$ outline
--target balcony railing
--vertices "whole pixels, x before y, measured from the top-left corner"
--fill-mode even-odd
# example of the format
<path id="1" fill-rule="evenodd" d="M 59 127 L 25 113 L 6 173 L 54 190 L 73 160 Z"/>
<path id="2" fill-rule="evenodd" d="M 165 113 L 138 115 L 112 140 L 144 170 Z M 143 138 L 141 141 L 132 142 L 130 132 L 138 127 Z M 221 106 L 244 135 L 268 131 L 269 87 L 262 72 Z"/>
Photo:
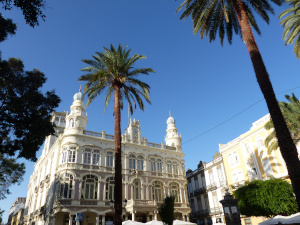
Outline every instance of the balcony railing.
<path id="1" fill-rule="evenodd" d="M 217 187 L 215 183 L 213 183 L 207 186 L 207 191 L 211 191 L 217 189 Z"/>
<path id="2" fill-rule="evenodd" d="M 224 210 L 220 207 L 214 207 L 216 208 L 211 208 L 210 211 L 210 215 L 219 214 L 221 214 L 223 211 Z"/>
<path id="3" fill-rule="evenodd" d="M 81 200 L 80 203 L 80 205 L 97 205 L 97 200 Z"/>

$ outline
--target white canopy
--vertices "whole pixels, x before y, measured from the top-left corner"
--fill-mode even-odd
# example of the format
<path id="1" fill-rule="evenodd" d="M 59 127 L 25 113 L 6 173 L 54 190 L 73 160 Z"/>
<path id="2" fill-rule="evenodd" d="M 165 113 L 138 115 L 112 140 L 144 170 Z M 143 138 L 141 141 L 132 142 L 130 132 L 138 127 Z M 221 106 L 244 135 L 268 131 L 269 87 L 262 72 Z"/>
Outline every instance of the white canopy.
<path id="1" fill-rule="evenodd" d="M 190 222 L 179 220 L 174 220 L 173 223 L 173 225 L 196 225 L 198 224 Z"/>
<path id="2" fill-rule="evenodd" d="M 163 222 L 161 221 L 153 220 L 148 222 L 144 223 L 147 225 L 163 225 Z"/>
<path id="3" fill-rule="evenodd" d="M 125 221 L 124 222 L 123 220 L 122 225 L 143 225 L 145 224 L 140 222 L 129 220 Z"/>
<path id="4" fill-rule="evenodd" d="M 281 216 L 279 215 L 272 218 L 263 222 L 259 223 L 259 225 L 267 225 L 278 224 L 280 222 L 283 224 L 300 224 L 300 213 L 298 213 L 288 216 Z"/>

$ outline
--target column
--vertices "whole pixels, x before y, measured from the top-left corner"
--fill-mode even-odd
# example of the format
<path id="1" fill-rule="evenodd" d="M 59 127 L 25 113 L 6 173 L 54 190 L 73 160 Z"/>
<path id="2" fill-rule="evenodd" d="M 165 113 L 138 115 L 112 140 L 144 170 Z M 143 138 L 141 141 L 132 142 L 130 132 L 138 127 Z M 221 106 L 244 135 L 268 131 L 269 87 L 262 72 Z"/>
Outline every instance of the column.
<path id="1" fill-rule="evenodd" d="M 157 211 L 154 211 L 154 220 L 157 220 Z"/>
<path id="2" fill-rule="evenodd" d="M 141 184 L 141 199 L 144 200 L 144 185 Z"/>
<path id="3" fill-rule="evenodd" d="M 146 200 L 151 200 L 149 197 L 149 185 L 146 185 L 145 190 L 146 188 Z"/>
<path id="4" fill-rule="evenodd" d="M 69 225 L 72 225 L 73 221 L 73 215 L 69 214 Z"/>
<path id="5" fill-rule="evenodd" d="M 99 215 L 96 215 L 96 225 L 99 225 Z"/>
<path id="6" fill-rule="evenodd" d="M 125 182 L 125 197 L 128 201 L 128 184 L 129 183 Z"/>
<path id="7" fill-rule="evenodd" d="M 148 213 L 146 218 L 147 220 L 148 223 L 150 221 L 150 217 Z"/>
<path id="8" fill-rule="evenodd" d="M 132 221 L 135 221 L 135 211 L 133 211 L 132 214 Z"/>
<path id="9" fill-rule="evenodd" d="M 53 216 L 52 217 L 52 225 L 55 225 L 55 218 L 57 217 Z"/>
<path id="10" fill-rule="evenodd" d="M 189 216 L 187 214 L 186 218 L 189 223 L 190 221 Z"/>
<path id="11" fill-rule="evenodd" d="M 102 225 L 105 225 L 105 215 L 103 215 L 102 218 Z"/>

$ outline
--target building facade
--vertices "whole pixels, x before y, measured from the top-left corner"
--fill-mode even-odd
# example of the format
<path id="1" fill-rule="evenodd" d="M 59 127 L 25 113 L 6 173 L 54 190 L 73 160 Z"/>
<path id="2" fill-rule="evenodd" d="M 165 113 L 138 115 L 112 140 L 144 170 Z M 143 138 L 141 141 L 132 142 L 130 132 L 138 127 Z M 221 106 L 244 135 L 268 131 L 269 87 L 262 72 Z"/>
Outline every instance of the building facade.
<path id="1" fill-rule="evenodd" d="M 70 108 L 70 114 L 65 112 L 54 112 L 52 118 L 56 125 L 57 135 L 51 135 L 46 138 L 42 154 L 35 165 L 34 171 L 30 178 L 24 217 L 25 224 L 32 225 L 70 225 L 74 224 L 89 225 L 105 225 L 112 224 L 114 212 L 109 205 L 114 199 L 114 136 L 104 132 L 100 133 L 85 130 L 88 121 L 81 92 L 74 95 L 74 101 Z M 167 127 L 165 140 L 166 144 L 162 143 L 158 144 L 148 142 L 141 134 L 141 125 L 136 119 L 132 120 L 122 136 L 122 159 L 123 199 L 128 201 L 123 213 L 123 220 L 130 219 L 143 222 L 153 219 L 159 219 L 158 208 L 162 203 L 164 197 L 171 195 L 175 196 L 175 217 L 188 221 L 190 210 L 187 194 L 187 183 L 184 165 L 184 154 L 181 147 L 181 138 L 176 127 L 174 118 L 170 116 L 167 121 Z M 75 221 L 76 213 L 83 213 L 83 222 Z"/>
<path id="2" fill-rule="evenodd" d="M 225 173 L 224 169 L 223 160 L 220 153 L 216 152 L 211 162 L 207 163 L 200 161 L 196 170 L 188 170 L 186 174 L 188 182 L 188 192 L 189 200 L 192 210 L 191 216 L 191 221 L 196 223 L 199 225 L 224 224 L 224 216 L 222 206 L 219 201 L 223 199 L 227 182 Z"/>
<path id="3" fill-rule="evenodd" d="M 264 128 L 265 123 L 271 119 L 269 114 L 253 123 L 249 131 L 248 131 L 232 141 L 226 144 L 220 144 L 219 149 L 223 159 L 228 185 L 231 191 L 242 185 L 246 182 L 261 178 L 263 180 L 271 178 L 269 177 L 281 178 L 289 180 L 287 169 L 284 161 L 279 150 L 272 151 L 269 155 L 264 142 L 267 135 L 271 132 Z M 248 218 L 241 216 L 242 224 L 248 224 L 246 225 L 257 224 L 265 219 L 261 217 L 254 217 Z"/>
<path id="4" fill-rule="evenodd" d="M 22 224 L 22 219 L 25 205 L 26 199 L 25 197 L 20 197 L 18 198 L 17 198 L 10 209 L 8 220 L 7 224 L 16 225 Z"/>

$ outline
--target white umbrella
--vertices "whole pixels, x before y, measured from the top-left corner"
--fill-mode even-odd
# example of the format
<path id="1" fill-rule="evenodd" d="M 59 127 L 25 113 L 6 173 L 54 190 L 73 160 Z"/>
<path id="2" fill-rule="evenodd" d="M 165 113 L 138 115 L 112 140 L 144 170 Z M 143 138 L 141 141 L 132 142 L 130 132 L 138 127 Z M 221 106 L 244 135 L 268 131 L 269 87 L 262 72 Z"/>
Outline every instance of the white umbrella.
<path id="1" fill-rule="evenodd" d="M 140 222 L 129 220 L 125 221 L 124 222 L 123 220 L 122 225 L 143 225 L 145 224 Z"/>
<path id="2" fill-rule="evenodd" d="M 179 220 L 174 220 L 173 223 L 173 225 L 196 225 L 198 224 L 190 222 Z"/>
<path id="3" fill-rule="evenodd" d="M 144 223 L 147 225 L 163 225 L 163 222 L 161 221 L 153 220 L 148 222 Z"/>
<path id="4" fill-rule="evenodd" d="M 283 224 L 296 224 L 294 223 L 300 224 L 300 213 L 298 213 L 288 216 L 280 216 L 280 215 L 273 217 L 273 218 L 263 222 L 259 223 L 259 225 L 267 225 L 278 224 L 280 222 Z"/>

